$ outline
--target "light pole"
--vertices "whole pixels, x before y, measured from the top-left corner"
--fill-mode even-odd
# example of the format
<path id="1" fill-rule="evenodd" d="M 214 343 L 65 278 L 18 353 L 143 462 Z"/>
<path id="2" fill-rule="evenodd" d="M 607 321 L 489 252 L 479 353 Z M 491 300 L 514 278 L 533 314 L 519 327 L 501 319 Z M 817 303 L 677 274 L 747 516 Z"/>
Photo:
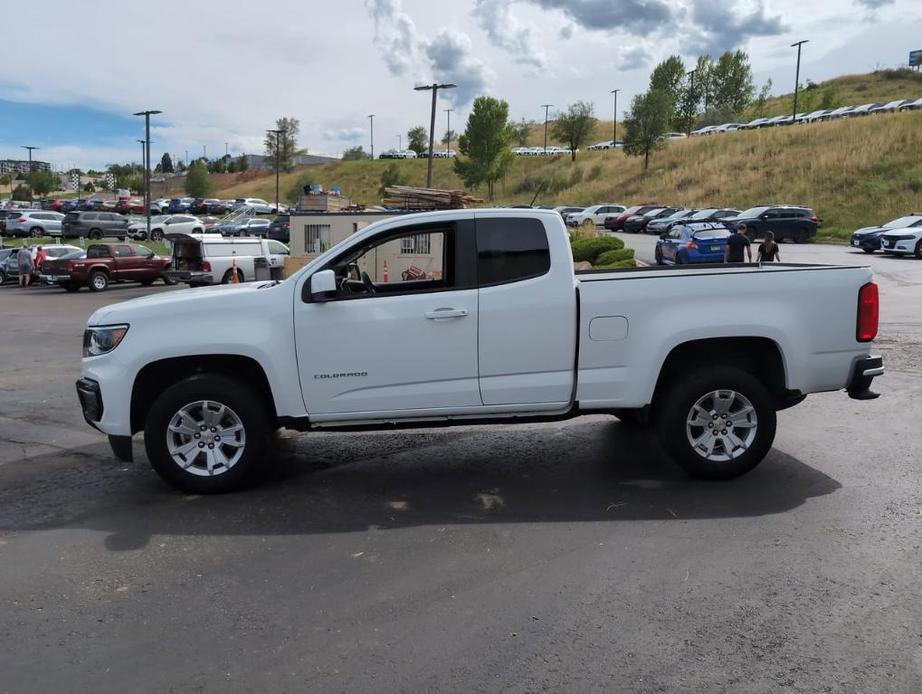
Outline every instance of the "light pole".
<path id="1" fill-rule="evenodd" d="M 402 135 L 398 133 L 397 135 L 398 139 L 398 151 L 402 151 Z"/>
<path id="2" fill-rule="evenodd" d="M 144 172 L 145 195 L 144 195 L 146 218 L 146 238 L 150 240 L 151 230 L 150 199 L 150 172 L 149 167 L 145 167 Z M 147 110 L 132 114 L 138 116 L 144 116 L 145 120 L 145 160 L 149 162 L 150 158 L 150 116 L 163 113 L 159 110 Z"/>
<path id="3" fill-rule="evenodd" d="M 373 123 L 375 114 L 369 114 L 368 116 L 370 123 L 370 156 L 371 160 L 374 160 L 374 134 Z"/>
<path id="4" fill-rule="evenodd" d="M 207 163 L 207 150 L 206 145 L 202 144 L 203 150 L 203 158 Z"/>
<path id="5" fill-rule="evenodd" d="M 276 173 L 275 209 L 276 216 L 279 214 L 279 186 L 280 164 L 280 144 L 279 139 L 284 130 L 279 129 L 267 129 L 267 133 L 274 134 L 276 139 L 275 148 L 276 161 L 275 165 Z"/>
<path id="6" fill-rule="evenodd" d="M 695 98 L 694 105 L 695 103 L 695 110 L 697 110 L 697 101 L 696 97 L 694 84 L 695 76 L 698 70 L 697 68 L 686 73 L 686 76 L 690 76 L 690 84 L 689 93 L 691 98 Z M 687 129 L 686 136 L 690 135 L 692 123 L 690 119 L 687 123 Z"/>
<path id="7" fill-rule="evenodd" d="M 185 165 L 187 169 L 189 165 L 189 160 L 188 149 L 186 149 L 185 152 L 185 156 L 184 165 Z"/>
<path id="8" fill-rule="evenodd" d="M 447 117 L 447 127 L 446 131 L 447 143 L 446 147 L 447 149 L 446 154 L 450 156 L 451 144 L 450 114 L 453 112 L 453 109 L 443 109 L 446 113 Z"/>
<path id="9" fill-rule="evenodd" d="M 427 187 L 431 189 L 432 183 L 433 150 L 434 138 L 435 118 L 438 89 L 445 89 L 456 88 L 457 85 L 449 83 L 440 84 L 434 83 L 430 85 L 423 85 L 413 88 L 417 91 L 421 91 L 432 90 L 431 116 L 430 120 L 429 141 L 428 161 L 427 172 Z"/>
<path id="10" fill-rule="evenodd" d="M 795 124 L 796 120 L 799 85 L 799 74 L 801 58 L 801 48 L 803 44 L 809 42 L 809 40 L 802 40 L 790 45 L 797 48 L 797 58 L 794 95 L 793 104 L 792 124 Z"/>
<path id="11" fill-rule="evenodd" d="M 616 149 L 617 135 L 617 99 L 618 93 L 621 89 L 615 89 L 610 92 L 614 96 L 613 115 L 613 138 L 612 149 Z"/>
<path id="12" fill-rule="evenodd" d="M 225 157 L 226 159 L 229 155 L 229 149 L 228 142 L 225 142 Z"/>
<path id="13" fill-rule="evenodd" d="M 137 142 L 141 144 L 142 158 L 142 172 L 148 170 L 148 163 L 146 159 L 146 140 L 138 139 Z M 142 174 L 142 182 L 143 180 L 143 172 Z M 117 198 L 117 192 L 116 194 L 116 200 Z"/>
<path id="14" fill-rule="evenodd" d="M 32 162 L 32 151 L 40 148 L 36 146 L 23 146 L 21 147 L 28 150 L 29 163 L 28 170 L 28 177 L 29 197 L 30 205 L 33 201 L 32 176 L 32 172 L 33 167 Z"/>
<path id="15" fill-rule="evenodd" d="M 548 118 L 549 108 L 553 106 L 552 104 L 545 104 L 541 106 L 545 109 L 544 132 L 544 155 L 548 154 L 547 153 L 547 134 Z"/>

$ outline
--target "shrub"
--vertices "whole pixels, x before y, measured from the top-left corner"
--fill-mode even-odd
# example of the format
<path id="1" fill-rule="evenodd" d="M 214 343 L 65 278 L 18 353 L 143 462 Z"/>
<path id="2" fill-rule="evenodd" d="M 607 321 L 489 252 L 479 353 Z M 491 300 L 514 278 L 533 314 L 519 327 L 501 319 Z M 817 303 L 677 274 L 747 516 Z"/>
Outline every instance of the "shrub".
<path id="1" fill-rule="evenodd" d="M 615 270 L 619 269 L 632 268 L 637 266 L 634 259 L 625 259 L 609 265 L 601 265 L 593 266 L 593 269 L 600 270 Z"/>
<path id="2" fill-rule="evenodd" d="M 575 167 L 570 174 L 567 187 L 572 187 L 582 182 L 583 178 L 583 172 L 581 167 Z"/>
<path id="3" fill-rule="evenodd" d="M 624 244 L 622 240 L 614 237 L 599 237 L 593 238 L 578 239 L 571 244 L 575 262 L 586 261 L 595 264 L 596 260 L 599 256 L 607 251 L 619 250 L 624 248 Z"/>
<path id="4" fill-rule="evenodd" d="M 627 248 L 621 248 L 616 250 L 605 251 L 599 255 L 593 265 L 606 266 L 612 265 L 625 260 L 633 260 L 634 256 L 634 250 Z"/>
<path id="5" fill-rule="evenodd" d="M 593 181 L 599 178 L 602 174 L 603 168 L 600 164 L 596 164 L 591 167 L 588 174 L 587 179 L 589 181 Z"/>
<path id="6" fill-rule="evenodd" d="M 554 195 L 564 190 L 569 187 L 568 180 L 564 175 L 558 172 L 552 172 L 548 173 L 529 175 L 525 177 L 515 185 L 513 192 L 516 194 L 541 192 L 547 194 Z"/>

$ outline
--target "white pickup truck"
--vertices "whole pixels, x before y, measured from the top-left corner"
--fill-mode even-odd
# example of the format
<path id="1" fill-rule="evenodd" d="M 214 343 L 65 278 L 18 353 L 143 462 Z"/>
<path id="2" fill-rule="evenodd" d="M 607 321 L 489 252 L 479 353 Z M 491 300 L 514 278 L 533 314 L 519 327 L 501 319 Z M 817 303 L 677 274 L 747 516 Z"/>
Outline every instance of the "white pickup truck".
<path id="1" fill-rule="evenodd" d="M 607 412 L 633 425 L 652 424 L 667 453 L 692 476 L 729 479 L 753 468 L 768 454 L 775 434 L 776 411 L 800 403 L 808 393 L 845 389 L 853 399 L 872 399 L 871 380 L 884 372 L 881 358 L 869 353 L 878 322 L 878 293 L 868 268 L 787 264 L 657 267 L 575 273 L 567 230 L 556 211 L 485 208 L 392 217 L 366 227 L 315 259 L 287 280 L 167 292 L 98 309 L 88 320 L 78 394 L 86 421 L 108 435 L 116 457 L 131 460 L 131 435 L 141 431 L 152 467 L 174 487 L 195 493 L 223 492 L 254 483 L 270 462 L 271 431 L 283 427 L 299 430 L 516 422 Z"/>

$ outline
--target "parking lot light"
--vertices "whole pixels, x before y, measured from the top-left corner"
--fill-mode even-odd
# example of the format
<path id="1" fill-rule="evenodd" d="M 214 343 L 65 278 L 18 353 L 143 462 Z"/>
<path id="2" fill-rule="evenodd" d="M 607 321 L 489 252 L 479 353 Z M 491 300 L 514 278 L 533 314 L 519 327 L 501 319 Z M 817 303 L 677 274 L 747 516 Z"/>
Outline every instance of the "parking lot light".
<path id="1" fill-rule="evenodd" d="M 275 211 L 277 216 L 279 213 L 279 187 L 280 165 L 280 136 L 284 131 L 280 129 L 267 129 L 267 132 L 271 134 L 275 134 L 276 144 L 275 149 L 276 167 L 276 180 L 275 203 Z"/>
<path id="2" fill-rule="evenodd" d="M 370 123 L 370 159 L 374 161 L 374 132 L 373 125 L 375 114 L 369 114 L 368 116 Z"/>
<path id="3" fill-rule="evenodd" d="M 430 85 L 421 85 L 414 88 L 417 91 L 421 91 L 432 90 L 431 116 L 430 120 L 429 141 L 427 176 L 427 187 L 432 188 L 432 169 L 434 138 L 435 118 L 438 89 L 447 89 L 456 88 L 457 85 L 450 83 L 438 84 L 440 83 L 434 83 Z"/>
<path id="4" fill-rule="evenodd" d="M 544 104 L 541 106 L 545 109 L 544 130 L 544 155 L 548 154 L 547 153 L 547 134 L 548 120 L 549 108 L 553 106 L 552 104 Z"/>
<path id="5" fill-rule="evenodd" d="M 612 147 L 613 151 L 616 147 L 617 135 L 617 99 L 618 93 L 621 89 L 615 89 L 610 92 L 614 96 L 613 117 L 613 138 Z"/>
<path id="6" fill-rule="evenodd" d="M 151 227 L 150 200 L 150 170 L 148 166 L 144 167 L 144 197 L 146 217 L 146 224 L 147 238 L 150 239 Z M 145 120 L 145 161 L 150 162 L 150 119 L 151 115 L 162 114 L 161 110 L 148 110 L 134 113 L 135 116 L 144 116 Z"/>
<path id="7" fill-rule="evenodd" d="M 32 177 L 33 170 L 32 159 L 32 151 L 40 148 L 36 146 L 20 146 L 23 148 L 28 150 L 29 161 L 28 172 L 28 181 L 29 195 L 30 207 L 33 202 Z"/>
<path id="8" fill-rule="evenodd" d="M 797 48 L 797 57 L 794 96 L 793 103 L 792 124 L 796 124 L 797 106 L 799 87 L 799 74 L 801 58 L 801 49 L 803 44 L 809 42 L 809 40 L 802 40 L 790 45 Z"/>

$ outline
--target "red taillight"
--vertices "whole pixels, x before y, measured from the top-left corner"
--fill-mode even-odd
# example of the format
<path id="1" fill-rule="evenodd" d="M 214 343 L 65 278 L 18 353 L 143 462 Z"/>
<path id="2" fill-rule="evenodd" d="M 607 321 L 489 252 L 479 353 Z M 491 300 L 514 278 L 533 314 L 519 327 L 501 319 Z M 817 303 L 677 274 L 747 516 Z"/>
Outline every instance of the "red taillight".
<path id="1" fill-rule="evenodd" d="M 209 261 L 203 261 L 202 264 L 202 270 L 205 272 L 211 272 L 212 268 Z"/>
<path id="2" fill-rule="evenodd" d="M 689 250 L 697 250 L 698 246 L 697 244 L 693 239 L 686 244 L 686 249 Z"/>
<path id="3" fill-rule="evenodd" d="M 814 214 L 811 218 L 812 221 L 817 222 L 819 221 L 818 217 Z"/>
<path id="4" fill-rule="evenodd" d="M 28 220 L 29 219 L 25 217 L 21 217 L 15 221 L 18 223 L 26 223 Z"/>
<path id="5" fill-rule="evenodd" d="M 857 323 L 857 342 L 869 342 L 874 340 L 878 334 L 879 316 L 879 294 L 878 287 L 873 281 L 862 287 L 859 292 Z"/>

